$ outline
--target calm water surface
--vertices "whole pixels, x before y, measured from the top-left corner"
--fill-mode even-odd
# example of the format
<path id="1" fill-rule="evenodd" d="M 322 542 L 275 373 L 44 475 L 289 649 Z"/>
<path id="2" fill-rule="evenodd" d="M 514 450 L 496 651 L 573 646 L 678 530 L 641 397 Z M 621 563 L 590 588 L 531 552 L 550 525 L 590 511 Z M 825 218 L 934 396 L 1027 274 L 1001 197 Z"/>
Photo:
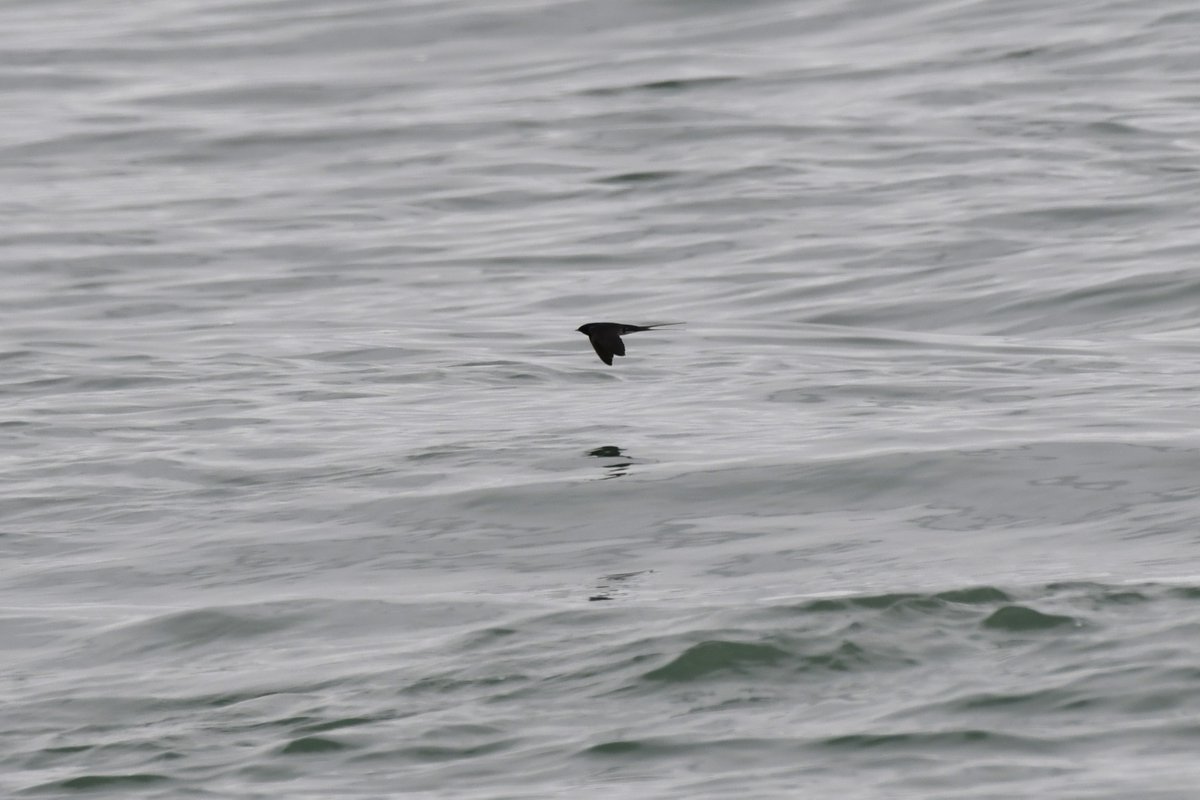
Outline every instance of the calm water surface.
<path id="1" fill-rule="evenodd" d="M 13 0 L 0 7 L 0 180 L 0 702 L 0 789 L 9 797 L 182 798 L 951 798 L 1192 799 L 1200 782 L 1200 409 L 1200 228 L 1200 12 L 1184 1 L 1046 3 L 826 0 L 547 2 L 155 0 L 129 5 Z M 629 355 L 606 368 L 574 328 L 594 320 L 688 325 L 629 337 Z"/>

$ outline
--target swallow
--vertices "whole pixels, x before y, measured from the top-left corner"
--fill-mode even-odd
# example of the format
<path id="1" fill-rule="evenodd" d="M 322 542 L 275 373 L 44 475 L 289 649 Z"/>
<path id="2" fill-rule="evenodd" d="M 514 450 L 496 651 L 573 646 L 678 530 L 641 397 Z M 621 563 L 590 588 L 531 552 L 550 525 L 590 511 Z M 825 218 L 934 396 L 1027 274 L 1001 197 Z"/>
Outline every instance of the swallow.
<path id="1" fill-rule="evenodd" d="M 665 323 L 643 326 L 605 322 L 592 322 L 581 326 L 576 330 L 587 335 L 594 349 L 601 360 L 608 365 L 612 365 L 614 355 L 625 356 L 626 352 L 621 336 L 635 332 L 646 331 L 669 325 L 679 325 L 685 323 Z"/>

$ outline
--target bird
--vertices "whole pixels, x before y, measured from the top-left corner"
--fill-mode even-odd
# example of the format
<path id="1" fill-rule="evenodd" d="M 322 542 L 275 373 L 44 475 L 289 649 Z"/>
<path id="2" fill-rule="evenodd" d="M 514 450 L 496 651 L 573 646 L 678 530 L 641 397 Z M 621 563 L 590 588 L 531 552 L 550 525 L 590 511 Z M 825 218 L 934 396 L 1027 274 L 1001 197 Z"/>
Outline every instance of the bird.
<path id="1" fill-rule="evenodd" d="M 614 355 L 625 356 L 626 352 L 624 343 L 620 337 L 631 333 L 651 330 L 670 325 L 680 325 L 685 323 L 662 323 L 643 326 L 606 322 L 592 322 L 581 326 L 576 330 L 587 335 L 594 349 L 601 360 L 608 365 L 612 365 Z"/>

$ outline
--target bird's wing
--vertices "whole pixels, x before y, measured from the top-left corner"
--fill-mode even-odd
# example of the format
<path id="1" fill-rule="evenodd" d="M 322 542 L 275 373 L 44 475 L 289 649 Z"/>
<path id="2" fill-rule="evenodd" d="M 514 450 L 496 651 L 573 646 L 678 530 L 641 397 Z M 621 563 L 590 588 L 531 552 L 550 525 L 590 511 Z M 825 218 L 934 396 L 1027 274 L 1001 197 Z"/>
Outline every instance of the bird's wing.
<path id="1" fill-rule="evenodd" d="M 620 340 L 620 332 L 616 329 L 594 331 L 588 333 L 588 341 L 592 342 L 592 346 L 596 353 L 608 366 L 612 366 L 612 354 L 625 355 L 625 343 Z"/>
<path id="2" fill-rule="evenodd" d="M 607 365 L 611 365 L 613 360 L 613 354 L 609 350 L 605 349 L 605 345 L 595 336 L 590 336 L 589 340 L 600 359 Z"/>
<path id="3" fill-rule="evenodd" d="M 619 356 L 625 356 L 626 352 L 624 343 L 618 331 L 606 331 L 600 338 L 604 347 Z"/>

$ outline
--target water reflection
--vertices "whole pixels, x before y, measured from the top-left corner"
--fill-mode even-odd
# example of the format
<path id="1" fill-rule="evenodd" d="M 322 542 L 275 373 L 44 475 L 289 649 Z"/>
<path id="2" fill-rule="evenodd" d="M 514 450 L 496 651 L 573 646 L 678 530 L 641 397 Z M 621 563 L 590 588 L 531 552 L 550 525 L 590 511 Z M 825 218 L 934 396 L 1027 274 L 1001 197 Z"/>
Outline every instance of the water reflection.
<path id="1" fill-rule="evenodd" d="M 588 452 L 589 456 L 606 459 L 623 459 L 615 463 L 605 464 L 606 475 L 602 476 L 601 481 L 626 475 L 634 462 L 625 455 L 619 447 L 611 445 L 599 447 Z"/>
<path id="2" fill-rule="evenodd" d="M 635 577 L 653 573 L 653 570 L 641 570 L 632 572 L 614 574 L 603 577 L 596 585 L 597 594 L 589 596 L 588 601 L 605 601 L 615 599 L 616 595 L 620 594 L 622 589 L 628 587 L 622 586 Z"/>

